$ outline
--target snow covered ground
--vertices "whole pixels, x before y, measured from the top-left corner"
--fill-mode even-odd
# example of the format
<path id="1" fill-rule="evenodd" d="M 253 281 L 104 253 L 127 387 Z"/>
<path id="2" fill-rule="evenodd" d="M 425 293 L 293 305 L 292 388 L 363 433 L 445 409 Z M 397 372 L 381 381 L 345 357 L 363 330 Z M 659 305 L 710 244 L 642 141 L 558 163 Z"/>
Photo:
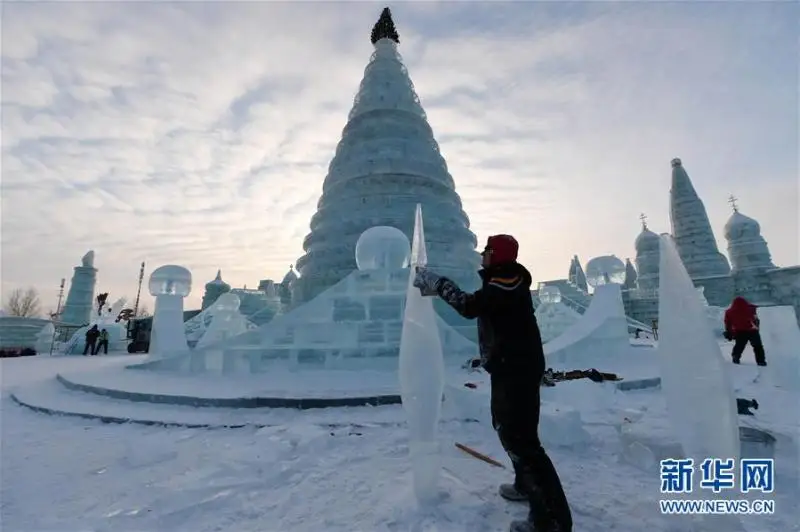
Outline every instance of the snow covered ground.
<path id="1" fill-rule="evenodd" d="M 433 508 L 417 510 L 412 495 L 406 431 L 400 406 L 371 407 L 279 412 L 277 427 L 218 430 L 171 428 L 104 424 L 100 422 L 38 414 L 15 404 L 7 398 L 11 391 L 41 384 L 59 372 L 72 374 L 120 364 L 121 357 L 35 357 L 0 360 L 2 390 L 0 474 L 2 531 L 228 531 L 506 531 L 509 520 L 525 516 L 527 506 L 506 502 L 496 495 L 497 484 L 511 480 L 510 470 L 492 467 L 455 449 L 454 442 L 466 444 L 510 465 L 490 427 L 455 419 L 447 407 L 440 431 L 444 460 L 441 501 Z M 661 515 L 658 506 L 660 482 L 657 469 L 646 470 L 621 457 L 616 422 L 621 408 L 647 409 L 646 418 L 664 424 L 663 402 L 657 391 L 612 392 L 611 403 L 591 406 L 582 396 L 586 384 L 561 383 L 558 397 L 579 407 L 592 440 L 586 445 L 548 448 L 559 471 L 573 509 L 577 532 L 634 531 L 658 532 L 744 530 L 751 532 L 788 532 L 800 530 L 798 455 L 798 397 L 752 382 L 756 371 L 747 352 L 744 364 L 734 370 L 741 397 L 756 397 L 761 405 L 757 421 L 771 427 L 777 438 L 776 515 L 744 517 L 739 528 L 716 520 Z M 347 425 L 366 418 L 372 422 Z"/>

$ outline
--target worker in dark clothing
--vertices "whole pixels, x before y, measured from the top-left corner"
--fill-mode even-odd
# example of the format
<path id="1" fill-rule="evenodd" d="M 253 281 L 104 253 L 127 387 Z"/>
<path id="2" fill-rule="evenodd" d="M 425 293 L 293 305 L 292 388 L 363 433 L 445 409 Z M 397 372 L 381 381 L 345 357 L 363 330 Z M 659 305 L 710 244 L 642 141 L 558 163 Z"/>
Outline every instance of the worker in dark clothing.
<path id="1" fill-rule="evenodd" d="M 99 354 L 100 350 L 103 349 L 104 354 L 108 354 L 109 336 L 108 332 L 105 328 L 100 331 L 99 336 L 99 341 L 95 350 L 95 354 Z"/>
<path id="2" fill-rule="evenodd" d="M 96 324 L 89 328 L 85 334 L 85 347 L 83 355 L 87 355 L 87 353 L 92 355 L 96 354 L 96 344 L 100 333 Z"/>
<path id="3" fill-rule="evenodd" d="M 731 356 L 734 364 L 740 364 L 740 360 L 746 346 L 749 342 L 753 349 L 757 365 L 767 366 L 765 353 L 759 330 L 760 321 L 757 315 L 757 307 L 742 297 L 735 297 L 724 315 L 724 325 L 725 331 L 724 335 L 726 339 L 735 341 Z"/>
<path id="4" fill-rule="evenodd" d="M 528 520 L 511 522 L 511 532 L 572 532 L 571 512 L 558 475 L 538 436 L 540 409 L 540 387 L 545 369 L 543 346 L 530 294 L 531 274 L 517 262 L 518 244 L 510 235 L 497 235 L 489 238 L 484 252 L 481 271 L 482 287 L 473 294 L 464 292 L 452 281 L 425 268 L 418 268 L 414 283 L 423 295 L 438 295 L 464 317 L 477 320 L 481 363 L 491 378 L 491 411 L 493 425 L 514 466 L 515 483 L 500 486 L 500 494 L 507 499 L 529 501 L 530 509 Z"/>

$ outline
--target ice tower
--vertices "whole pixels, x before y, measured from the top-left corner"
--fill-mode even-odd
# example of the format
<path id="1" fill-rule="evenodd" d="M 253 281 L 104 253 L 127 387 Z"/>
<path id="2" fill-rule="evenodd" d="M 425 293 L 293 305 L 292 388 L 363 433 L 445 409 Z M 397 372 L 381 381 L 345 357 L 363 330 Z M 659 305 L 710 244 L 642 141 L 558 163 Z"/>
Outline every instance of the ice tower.
<path id="1" fill-rule="evenodd" d="M 626 257 L 625 266 L 625 279 L 623 285 L 623 289 L 635 289 L 637 280 L 638 277 L 637 272 L 630 259 Z"/>
<path id="2" fill-rule="evenodd" d="M 642 221 L 642 230 L 636 239 L 634 244 L 636 252 L 637 286 L 640 290 L 654 290 L 658 288 L 659 282 L 660 246 L 660 240 L 659 236 L 648 228 L 646 218 L 643 214 L 640 218 Z"/>
<path id="3" fill-rule="evenodd" d="M 588 293 L 588 287 L 586 277 L 577 255 L 574 255 L 570 265 L 568 276 L 568 280 L 583 291 Z"/>
<path id="4" fill-rule="evenodd" d="M 769 282 L 765 282 L 764 274 L 768 271 L 775 269 L 767 243 L 761 234 L 760 224 L 755 220 L 739 212 L 735 198 L 731 197 L 729 201 L 733 207 L 733 211 L 724 228 L 724 235 L 728 243 L 728 253 L 731 262 L 736 295 L 741 295 L 756 304 L 763 304 L 773 301 L 773 290 Z"/>
<path id="5" fill-rule="evenodd" d="M 730 302 L 733 287 L 730 277 L 730 267 L 725 256 L 720 253 L 703 202 L 698 196 L 686 171 L 678 157 L 671 161 L 672 171 L 672 180 L 670 194 L 670 213 L 673 237 L 681 259 L 695 285 L 705 286 L 706 295 L 711 305 L 727 306 Z"/>
<path id="6" fill-rule="evenodd" d="M 460 283 L 466 290 L 478 287 L 477 271 L 480 259 L 475 249 L 477 242 L 469 227 L 469 221 L 418 97 L 397 49 L 400 40 L 387 7 L 373 29 L 371 39 L 374 49 L 324 182 L 322 195 L 310 223 L 310 232 L 303 241 L 304 254 L 295 265 L 301 276 L 293 284 L 293 306 L 308 301 L 355 270 L 355 245 L 360 235 L 370 227 L 382 225 L 395 227 L 411 238 L 413 229 L 415 204 L 421 204 L 426 214 L 426 237 L 430 267 Z"/>
<path id="7" fill-rule="evenodd" d="M 84 325 L 90 322 L 94 300 L 97 270 L 94 266 L 95 251 L 91 250 L 82 257 L 82 265 L 75 267 L 66 301 L 61 316 L 61 322 L 72 325 Z"/>
<path id="8" fill-rule="evenodd" d="M 735 273 L 751 269 L 765 270 L 775 268 L 767 243 L 761 234 L 760 224 L 755 220 L 739 212 L 734 198 L 730 199 L 734 211 L 724 227 L 724 234 L 728 244 L 728 254 L 730 258 L 733 272 Z"/>

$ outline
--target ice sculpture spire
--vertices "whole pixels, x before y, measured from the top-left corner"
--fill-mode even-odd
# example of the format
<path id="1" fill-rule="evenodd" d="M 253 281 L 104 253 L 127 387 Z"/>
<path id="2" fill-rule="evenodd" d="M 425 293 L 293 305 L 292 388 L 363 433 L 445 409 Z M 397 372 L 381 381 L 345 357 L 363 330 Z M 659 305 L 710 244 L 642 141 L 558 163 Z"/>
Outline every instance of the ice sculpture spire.
<path id="1" fill-rule="evenodd" d="M 585 274 L 579 260 L 578 256 L 574 255 L 573 259 L 572 259 L 568 276 L 568 280 L 583 291 L 588 293 L 588 286 Z"/>
<path id="2" fill-rule="evenodd" d="M 427 264 L 427 256 L 421 204 L 416 207 L 411 256 L 412 273 L 409 277 L 404 318 L 399 351 L 399 379 L 402 403 L 407 416 L 409 432 L 409 444 L 415 495 L 420 502 L 428 502 L 435 496 L 440 470 L 440 459 L 437 435 L 444 384 L 444 359 L 432 299 L 422 297 L 419 290 L 413 286 L 413 269 Z"/>
<path id="3" fill-rule="evenodd" d="M 637 284 L 637 272 L 630 259 L 631 258 L 626 258 L 625 269 L 625 279 L 623 284 L 623 288 L 628 289 L 632 289 L 636 288 Z"/>
<path id="4" fill-rule="evenodd" d="M 716 276 L 724 276 L 730 274 L 730 266 L 725 256 L 720 253 L 703 202 L 698 196 L 688 175 L 679 158 L 671 160 L 672 172 L 672 181 L 670 193 L 670 213 L 674 240 L 681 258 L 691 278 L 695 279 Z"/>
<path id="5" fill-rule="evenodd" d="M 729 200 L 731 204 L 733 211 L 724 228 L 724 235 L 728 243 L 728 250 L 733 272 L 739 272 L 745 270 L 763 270 L 775 268 L 767 243 L 761 234 L 760 224 L 756 220 L 741 213 L 736 204 L 736 199 L 732 195 Z"/>
<path id="6" fill-rule="evenodd" d="M 397 49 L 399 40 L 390 11 L 386 9 L 373 30 L 371 38 L 374 49 L 323 184 L 323 191 L 303 244 L 305 254 L 295 264 L 300 277 L 293 286 L 293 303 L 299 304 L 309 300 L 356 269 L 354 246 L 363 232 L 376 225 L 393 226 L 412 238 L 414 206 L 420 202 L 429 214 L 427 241 L 430 267 L 469 288 L 477 288 L 480 258 L 475 249 L 478 241 L 469 228 L 469 221 L 418 97 Z"/>
<path id="7" fill-rule="evenodd" d="M 378 20 L 372 30 L 371 37 L 371 41 L 374 46 L 381 39 L 386 38 L 391 40 L 398 44 L 399 44 L 399 36 L 397 32 L 392 18 L 390 9 L 385 6 Z"/>
<path id="8" fill-rule="evenodd" d="M 214 279 L 206 284 L 204 293 L 201 304 L 201 310 L 204 310 L 208 308 L 224 293 L 230 292 L 231 286 L 222 280 L 221 271 L 219 269 Z"/>

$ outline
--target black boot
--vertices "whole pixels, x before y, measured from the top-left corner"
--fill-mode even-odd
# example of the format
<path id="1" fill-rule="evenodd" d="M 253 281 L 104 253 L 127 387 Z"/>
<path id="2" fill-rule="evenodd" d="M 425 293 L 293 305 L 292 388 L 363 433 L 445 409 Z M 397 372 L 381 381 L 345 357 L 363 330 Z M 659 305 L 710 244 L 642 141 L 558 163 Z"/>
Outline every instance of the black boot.
<path id="1" fill-rule="evenodd" d="M 509 501 L 516 502 L 526 502 L 529 500 L 529 496 L 527 494 L 524 490 L 519 488 L 513 484 L 501 484 L 499 488 L 499 492 L 500 496 Z"/>

